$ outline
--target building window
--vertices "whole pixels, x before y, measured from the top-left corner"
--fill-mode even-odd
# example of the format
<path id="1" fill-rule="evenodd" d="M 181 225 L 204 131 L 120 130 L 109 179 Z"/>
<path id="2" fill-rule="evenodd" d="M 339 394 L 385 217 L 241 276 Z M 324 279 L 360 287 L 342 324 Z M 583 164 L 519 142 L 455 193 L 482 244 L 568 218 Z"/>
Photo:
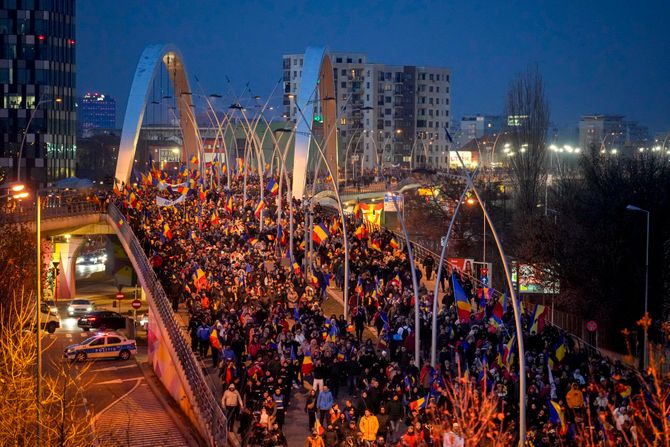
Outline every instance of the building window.
<path id="1" fill-rule="evenodd" d="M 341 57 L 337 57 L 336 59 L 336 63 L 342 63 L 342 59 Z"/>
<path id="2" fill-rule="evenodd" d="M 348 64 L 352 63 L 352 58 L 347 58 L 347 63 L 350 63 Z"/>
<path id="3" fill-rule="evenodd" d="M 340 85 L 341 85 L 341 88 L 346 88 L 346 81 L 342 81 Z"/>

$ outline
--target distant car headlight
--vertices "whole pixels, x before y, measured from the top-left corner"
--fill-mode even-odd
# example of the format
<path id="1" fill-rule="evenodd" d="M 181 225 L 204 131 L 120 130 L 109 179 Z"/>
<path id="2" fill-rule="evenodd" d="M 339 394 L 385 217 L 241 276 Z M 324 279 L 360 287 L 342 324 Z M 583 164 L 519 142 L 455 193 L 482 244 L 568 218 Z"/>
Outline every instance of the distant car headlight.
<path id="1" fill-rule="evenodd" d="M 73 312 L 74 311 L 74 307 L 72 306 L 68 306 L 68 310 L 69 312 Z"/>
<path id="2" fill-rule="evenodd" d="M 87 312 L 88 312 L 92 311 L 92 307 L 90 306 L 88 307 L 87 308 Z"/>

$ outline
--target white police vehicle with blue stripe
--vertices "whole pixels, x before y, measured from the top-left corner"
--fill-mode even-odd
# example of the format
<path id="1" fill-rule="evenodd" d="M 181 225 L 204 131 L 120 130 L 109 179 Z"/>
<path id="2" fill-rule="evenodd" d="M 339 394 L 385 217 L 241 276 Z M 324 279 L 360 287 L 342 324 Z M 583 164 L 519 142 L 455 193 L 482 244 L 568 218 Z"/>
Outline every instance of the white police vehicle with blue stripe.
<path id="1" fill-rule="evenodd" d="M 67 346 L 64 351 L 64 357 L 71 360 L 82 362 L 89 359 L 112 358 L 127 360 L 133 355 L 137 354 L 137 350 L 136 341 L 127 338 L 119 333 L 111 332 L 101 332 L 85 340 L 80 343 Z"/>

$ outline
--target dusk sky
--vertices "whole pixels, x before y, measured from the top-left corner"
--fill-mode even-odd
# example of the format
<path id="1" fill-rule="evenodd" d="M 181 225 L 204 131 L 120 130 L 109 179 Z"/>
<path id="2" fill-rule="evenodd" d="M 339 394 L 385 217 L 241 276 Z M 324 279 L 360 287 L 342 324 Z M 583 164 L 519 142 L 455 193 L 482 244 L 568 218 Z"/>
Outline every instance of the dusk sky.
<path id="1" fill-rule="evenodd" d="M 121 122 L 136 63 L 144 47 L 152 43 L 174 43 L 181 49 L 191 76 L 200 80 L 192 89 L 212 93 L 240 92 L 248 81 L 255 94 L 267 96 L 282 75 L 282 53 L 301 52 L 309 45 L 324 45 L 334 51 L 367 52 L 369 62 L 447 67 L 452 70 L 452 113 L 455 120 L 466 114 L 500 114 L 509 79 L 536 63 L 544 77 L 551 108 L 551 120 L 557 127 L 576 126 L 580 114 L 619 113 L 648 126 L 652 132 L 670 131 L 670 2 L 663 0 L 634 2 L 622 0 L 581 2 L 551 1 L 320 1 L 298 2 L 190 0 L 186 1 L 84 0 L 77 1 L 77 92 L 98 91 L 113 95 L 117 101 L 117 122 Z"/>

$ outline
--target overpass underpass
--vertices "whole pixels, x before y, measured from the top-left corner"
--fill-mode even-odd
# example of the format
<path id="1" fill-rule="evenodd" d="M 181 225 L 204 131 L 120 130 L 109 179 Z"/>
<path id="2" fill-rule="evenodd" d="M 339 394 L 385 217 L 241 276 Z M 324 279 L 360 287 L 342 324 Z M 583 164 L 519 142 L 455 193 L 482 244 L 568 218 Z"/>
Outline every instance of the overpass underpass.
<path id="1" fill-rule="evenodd" d="M 86 238 L 91 235 L 116 235 L 130 261 L 140 283 L 142 296 L 148 306 L 149 321 L 147 335 L 147 346 L 148 364 L 183 414 L 209 446 L 225 446 L 228 442 L 226 417 L 206 382 L 200 366 L 187 343 L 167 296 L 153 270 L 139 242 L 121 212 L 112 205 L 106 214 L 96 203 L 82 202 L 65 206 L 42 209 L 41 228 L 42 240 L 52 241 L 53 250 L 43 254 L 43 265 L 49 265 L 56 254 L 60 263 L 56 289 L 60 287 L 58 297 L 64 299 L 76 296 L 76 260 Z M 22 224 L 30 231 L 35 232 L 36 213 L 34 208 L 25 208 L 22 212 L 2 216 L 5 222 Z M 146 426 L 140 425 L 137 430 L 146 431 Z"/>

